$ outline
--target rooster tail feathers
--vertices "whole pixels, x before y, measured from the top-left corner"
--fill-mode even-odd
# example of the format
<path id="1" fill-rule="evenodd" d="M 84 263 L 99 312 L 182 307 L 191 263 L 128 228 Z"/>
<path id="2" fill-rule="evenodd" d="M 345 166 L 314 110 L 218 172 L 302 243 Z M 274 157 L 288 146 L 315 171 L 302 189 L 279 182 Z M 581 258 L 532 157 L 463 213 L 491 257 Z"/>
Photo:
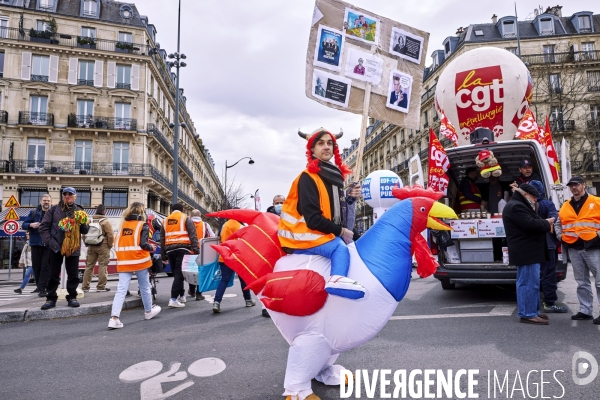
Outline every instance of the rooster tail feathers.
<path id="1" fill-rule="evenodd" d="M 232 209 L 230 210 L 225 210 L 213 213 L 206 214 L 207 217 L 215 217 L 227 219 L 233 219 L 242 222 L 246 223 L 250 223 L 259 215 L 263 213 L 255 210 L 247 209 Z"/>

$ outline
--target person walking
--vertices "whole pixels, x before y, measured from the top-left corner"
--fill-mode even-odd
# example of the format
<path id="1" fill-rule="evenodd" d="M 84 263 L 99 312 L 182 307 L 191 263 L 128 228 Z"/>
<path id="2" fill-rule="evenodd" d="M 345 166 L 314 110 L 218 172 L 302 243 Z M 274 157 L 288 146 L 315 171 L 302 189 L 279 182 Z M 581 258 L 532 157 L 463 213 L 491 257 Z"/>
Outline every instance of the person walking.
<path id="1" fill-rule="evenodd" d="M 32 255 L 32 267 L 34 272 L 34 276 L 36 284 L 36 289 L 31 293 L 38 293 L 39 298 L 47 296 L 47 288 L 50 271 L 49 259 L 50 253 L 50 249 L 43 241 L 39 232 L 39 226 L 44 217 L 46 212 L 51 208 L 51 196 L 48 194 L 43 194 L 40 200 L 40 204 L 33 210 L 29 213 L 22 226 L 22 229 L 27 231 L 30 235 L 30 243 Z"/>
<path id="2" fill-rule="evenodd" d="M 595 278 L 596 294 L 600 302 L 600 240 L 599 236 L 600 232 L 600 198 L 587 193 L 585 181 L 581 176 L 573 176 L 567 184 L 573 196 L 570 200 L 565 202 L 560 209 L 559 218 L 555 226 L 557 237 L 568 249 L 568 255 L 572 265 L 574 277 L 577 283 L 577 295 L 580 305 L 579 312 L 571 316 L 571 320 L 593 320 L 593 324 L 600 324 L 600 316 L 593 319 L 593 307 L 594 297 L 590 280 L 590 273 Z"/>
<path id="3" fill-rule="evenodd" d="M 551 232 L 555 218 L 544 219 L 535 212 L 537 199 L 541 194 L 531 185 L 526 183 L 515 189 L 512 197 L 503 210 L 502 217 L 505 229 L 509 256 L 509 264 L 517 267 L 517 293 L 518 315 L 522 323 L 545 325 L 549 323 L 547 315 L 540 313 L 539 291 L 540 271 L 540 263 L 546 260 L 546 233 Z"/>
<path id="4" fill-rule="evenodd" d="M 149 243 L 149 229 L 144 204 L 134 201 L 123 213 L 123 221 L 116 237 L 115 244 L 117 259 L 117 270 L 119 274 L 118 287 L 113 302 L 108 328 L 113 329 L 123 328 L 123 324 L 120 320 L 120 315 L 133 273 L 136 275 L 145 311 L 143 319 L 148 320 L 156 316 L 161 310 L 160 306 L 152 304 L 152 297 L 149 279 L 149 269 L 152 265 L 151 252 L 155 250 L 155 246 Z"/>
<path id="5" fill-rule="evenodd" d="M 21 268 L 26 268 L 23 280 L 20 287 L 13 291 L 18 294 L 22 294 L 22 290 L 25 288 L 33 274 L 32 259 L 32 254 L 31 247 L 29 243 L 30 235 L 27 231 L 26 236 L 26 241 L 22 250 L 18 265 L 20 269 Z"/>
<path id="6" fill-rule="evenodd" d="M 107 269 L 110 258 L 110 253 L 114 243 L 114 233 L 113 228 L 110 222 L 105 216 L 106 208 L 101 204 L 96 207 L 96 212 L 92 217 L 88 234 L 84 236 L 84 243 L 87 248 L 86 267 L 83 279 L 82 289 L 84 293 L 89 291 L 95 265 L 98 263 L 98 279 L 96 292 L 111 291 L 106 287 L 107 279 Z"/>
<path id="7" fill-rule="evenodd" d="M 201 239 L 215 236 L 210 225 L 202 220 L 202 215 L 200 211 L 195 209 L 191 212 L 190 216 L 194 224 L 196 231 L 197 238 L 199 243 L 199 248 L 201 245 Z M 201 292 L 197 292 L 197 285 L 189 284 L 188 294 L 197 301 L 205 299 Z M 200 262 L 201 260 L 198 256 L 197 260 Z"/>
<path id="8" fill-rule="evenodd" d="M 62 190 L 62 199 L 58 204 L 51 207 L 46 213 L 39 227 L 39 232 L 43 242 L 51 249 L 49 258 L 50 268 L 46 302 L 40 309 L 47 310 L 55 307 L 58 297 L 56 292 L 60 283 L 61 268 L 64 260 L 67 277 L 66 287 L 68 292 L 66 299 L 69 307 L 79 307 L 77 300 L 77 288 L 79 284 L 78 267 L 80 254 L 81 234 L 88 233 L 89 228 L 87 215 L 81 206 L 75 203 L 77 192 L 73 187 L 67 187 Z"/>
<path id="9" fill-rule="evenodd" d="M 216 290 L 212 309 L 214 313 L 220 313 L 221 311 L 220 304 L 226 289 L 234 274 L 234 271 L 225 264 L 223 258 L 219 256 L 218 261 L 221 273 L 221 279 Z M 221 230 L 220 237 L 221 243 L 225 242 L 235 232 L 244 226 L 238 221 L 231 219 L 226 221 Z M 239 277 L 240 284 L 242 289 L 246 307 L 251 307 L 255 305 L 255 303 L 252 299 L 250 290 L 244 289 L 247 286 L 241 277 Z M 234 207 L 234 209 L 239 209 L 239 207 Z"/>
<path id="10" fill-rule="evenodd" d="M 168 304 L 168 308 L 181 308 L 185 306 L 186 299 L 184 285 L 184 279 L 182 271 L 182 265 L 183 257 L 188 254 L 199 254 L 198 239 L 196 233 L 196 229 L 192 219 L 183 213 L 183 205 L 180 203 L 176 203 L 171 206 L 171 214 L 163 221 L 163 225 L 161 231 L 161 258 L 163 262 L 168 260 L 174 277 L 171 290 L 171 298 Z"/>

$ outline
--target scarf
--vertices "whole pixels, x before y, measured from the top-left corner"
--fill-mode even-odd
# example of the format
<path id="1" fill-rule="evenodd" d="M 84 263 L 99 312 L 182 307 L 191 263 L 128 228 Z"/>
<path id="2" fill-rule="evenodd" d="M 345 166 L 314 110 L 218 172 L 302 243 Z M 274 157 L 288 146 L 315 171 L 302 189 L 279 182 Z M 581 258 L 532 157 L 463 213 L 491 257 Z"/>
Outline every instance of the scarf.
<path id="1" fill-rule="evenodd" d="M 320 170 L 318 173 L 319 177 L 327 184 L 332 186 L 333 197 L 332 202 L 334 207 L 334 211 L 332 220 L 335 224 L 340 225 L 344 222 L 342 216 L 346 216 L 346 201 L 340 201 L 344 198 L 343 193 L 343 178 L 339 169 L 333 164 L 321 161 L 319 164 Z M 344 208 L 343 212 L 340 208 Z"/>

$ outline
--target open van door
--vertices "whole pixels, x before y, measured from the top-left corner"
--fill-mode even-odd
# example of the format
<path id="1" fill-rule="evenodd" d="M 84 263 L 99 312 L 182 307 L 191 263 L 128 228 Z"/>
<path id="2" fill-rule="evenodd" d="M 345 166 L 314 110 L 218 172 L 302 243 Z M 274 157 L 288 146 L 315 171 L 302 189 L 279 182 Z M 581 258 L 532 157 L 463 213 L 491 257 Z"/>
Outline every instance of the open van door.
<path id="1" fill-rule="evenodd" d="M 420 158 L 418 154 L 409 159 L 409 180 L 408 185 L 412 187 L 415 183 L 425 187 L 425 185 L 422 168 L 421 162 Z"/>
<path id="2" fill-rule="evenodd" d="M 561 144 L 561 159 L 560 163 L 562 184 L 565 185 L 563 189 L 563 197 L 561 203 L 571 198 L 572 195 L 568 187 L 566 186 L 570 179 L 571 177 L 570 147 L 563 137 Z"/>

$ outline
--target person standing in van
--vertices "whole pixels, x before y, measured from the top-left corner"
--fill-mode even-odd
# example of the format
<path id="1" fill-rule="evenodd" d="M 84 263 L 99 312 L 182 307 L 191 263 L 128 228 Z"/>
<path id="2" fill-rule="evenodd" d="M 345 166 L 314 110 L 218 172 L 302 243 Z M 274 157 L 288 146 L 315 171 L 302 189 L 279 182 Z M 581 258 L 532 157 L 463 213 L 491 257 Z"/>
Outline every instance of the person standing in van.
<path id="1" fill-rule="evenodd" d="M 96 212 L 92 217 L 88 234 L 84 236 L 84 243 L 87 248 L 86 267 L 83 279 L 82 289 L 85 293 L 89 291 L 95 265 L 98 263 L 98 281 L 96 289 L 97 292 L 110 291 L 106 286 L 107 280 L 107 269 L 110 258 L 110 251 L 114 243 L 114 235 L 113 228 L 109 220 L 105 217 L 106 207 L 101 204 L 96 207 Z"/>
<path id="2" fill-rule="evenodd" d="M 487 203 L 483 200 L 479 189 L 475 183 L 477 178 L 478 172 L 477 167 L 473 166 L 466 169 L 466 176 L 461 181 L 459 187 L 459 193 L 458 193 L 461 212 L 478 211 L 482 205 L 487 205 Z"/>

